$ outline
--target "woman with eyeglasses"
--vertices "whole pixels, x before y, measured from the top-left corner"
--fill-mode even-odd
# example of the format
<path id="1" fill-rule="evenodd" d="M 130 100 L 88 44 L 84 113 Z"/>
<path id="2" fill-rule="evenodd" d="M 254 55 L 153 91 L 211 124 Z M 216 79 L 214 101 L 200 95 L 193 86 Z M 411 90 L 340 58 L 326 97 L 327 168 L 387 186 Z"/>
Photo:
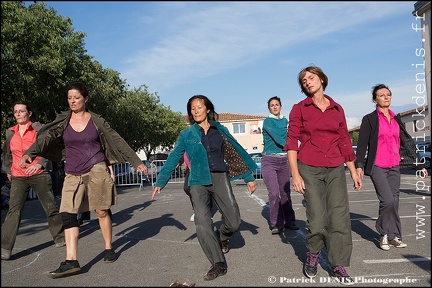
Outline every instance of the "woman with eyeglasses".
<path id="1" fill-rule="evenodd" d="M 24 151 L 30 147 L 36 140 L 37 133 L 42 127 L 41 123 L 36 121 L 36 115 L 29 102 L 24 101 L 19 101 L 14 104 L 13 109 L 14 117 L 17 124 L 11 127 L 6 130 L 6 140 L 3 146 L 3 157 L 6 171 L 11 184 L 9 205 L 9 209 L 1 229 L 1 260 L 10 260 L 21 220 L 21 216 L 28 194 L 28 190 L 32 187 L 48 218 L 48 227 L 56 246 L 61 247 L 65 245 L 65 241 L 62 221 L 57 203 L 52 190 L 52 179 L 50 173 L 52 163 L 45 158 L 37 156 L 24 167 L 20 167 L 19 163 Z"/>

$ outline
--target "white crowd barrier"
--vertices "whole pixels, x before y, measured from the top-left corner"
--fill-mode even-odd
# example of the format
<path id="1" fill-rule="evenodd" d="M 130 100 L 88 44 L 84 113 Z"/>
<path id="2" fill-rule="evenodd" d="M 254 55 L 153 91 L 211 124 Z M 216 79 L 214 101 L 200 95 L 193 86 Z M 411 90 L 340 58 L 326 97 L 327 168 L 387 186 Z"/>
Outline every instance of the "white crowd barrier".
<path id="1" fill-rule="evenodd" d="M 128 163 L 122 163 L 113 165 L 113 169 L 115 177 L 116 186 L 127 186 L 140 185 L 140 190 L 145 183 L 149 183 L 153 186 L 156 181 L 158 173 L 159 173 L 166 161 L 167 160 L 155 160 L 150 163 L 150 167 L 147 167 L 149 172 L 147 177 L 144 173 L 139 172 Z M 185 169 L 184 165 L 181 165 L 173 172 L 168 182 L 169 183 L 184 183 Z"/>
<path id="2" fill-rule="evenodd" d="M 139 172 L 133 167 L 128 163 L 122 163 L 113 165 L 113 169 L 115 177 L 116 186 L 128 186 L 139 185 L 141 189 L 145 183 L 150 183 L 153 187 L 158 175 L 166 161 L 167 160 L 155 160 L 150 163 L 150 167 L 147 166 L 149 172 L 147 177 L 145 174 Z M 183 183 L 186 170 L 185 163 L 176 168 L 170 177 L 168 183 Z M 254 174 L 256 179 L 262 179 L 261 169 L 257 169 Z M 253 159 L 257 162 L 260 162 L 261 158 L 257 159 Z"/>

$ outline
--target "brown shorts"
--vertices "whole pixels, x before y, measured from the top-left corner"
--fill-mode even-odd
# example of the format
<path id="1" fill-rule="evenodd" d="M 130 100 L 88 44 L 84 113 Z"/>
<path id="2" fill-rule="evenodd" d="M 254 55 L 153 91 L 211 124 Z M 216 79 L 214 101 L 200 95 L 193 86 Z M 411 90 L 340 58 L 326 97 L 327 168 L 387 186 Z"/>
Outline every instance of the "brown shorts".
<path id="1" fill-rule="evenodd" d="M 80 176 L 77 176 L 66 173 L 63 186 L 60 208 L 60 212 L 66 212 L 75 214 L 95 210 L 107 210 L 113 205 L 115 205 L 117 200 L 117 192 L 114 183 L 109 174 L 105 162 L 100 162 L 102 163 L 95 164 L 90 171 Z"/>

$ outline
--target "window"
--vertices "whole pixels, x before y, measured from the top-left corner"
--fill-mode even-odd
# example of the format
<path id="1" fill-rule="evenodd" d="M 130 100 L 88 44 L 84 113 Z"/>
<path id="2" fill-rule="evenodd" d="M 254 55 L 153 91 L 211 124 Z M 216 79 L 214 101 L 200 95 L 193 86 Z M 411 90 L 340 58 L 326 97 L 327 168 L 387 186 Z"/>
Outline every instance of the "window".
<path id="1" fill-rule="evenodd" d="M 233 123 L 233 134 L 244 134 L 246 130 L 245 127 L 246 126 L 245 123 Z"/>

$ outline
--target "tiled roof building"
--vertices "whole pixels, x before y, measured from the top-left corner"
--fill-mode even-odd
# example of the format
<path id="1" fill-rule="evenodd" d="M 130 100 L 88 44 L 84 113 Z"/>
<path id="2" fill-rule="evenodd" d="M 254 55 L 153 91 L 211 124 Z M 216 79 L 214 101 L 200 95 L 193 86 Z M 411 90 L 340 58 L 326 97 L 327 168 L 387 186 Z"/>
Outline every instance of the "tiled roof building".
<path id="1" fill-rule="evenodd" d="M 268 116 L 258 115 L 244 114 L 224 112 L 222 113 L 218 113 L 218 121 L 228 128 L 229 131 L 236 139 L 249 153 L 262 152 L 263 146 L 263 140 L 261 132 L 263 120 Z M 189 123 L 188 116 L 183 114 L 183 119 L 188 125 Z"/>
<path id="2" fill-rule="evenodd" d="M 218 113 L 219 118 L 219 122 L 223 123 L 227 122 L 240 121 L 259 120 L 264 120 L 267 116 L 258 115 L 244 114 L 234 113 L 225 112 L 221 113 Z M 188 115 L 183 115 L 183 118 L 186 123 L 189 124 Z"/>

